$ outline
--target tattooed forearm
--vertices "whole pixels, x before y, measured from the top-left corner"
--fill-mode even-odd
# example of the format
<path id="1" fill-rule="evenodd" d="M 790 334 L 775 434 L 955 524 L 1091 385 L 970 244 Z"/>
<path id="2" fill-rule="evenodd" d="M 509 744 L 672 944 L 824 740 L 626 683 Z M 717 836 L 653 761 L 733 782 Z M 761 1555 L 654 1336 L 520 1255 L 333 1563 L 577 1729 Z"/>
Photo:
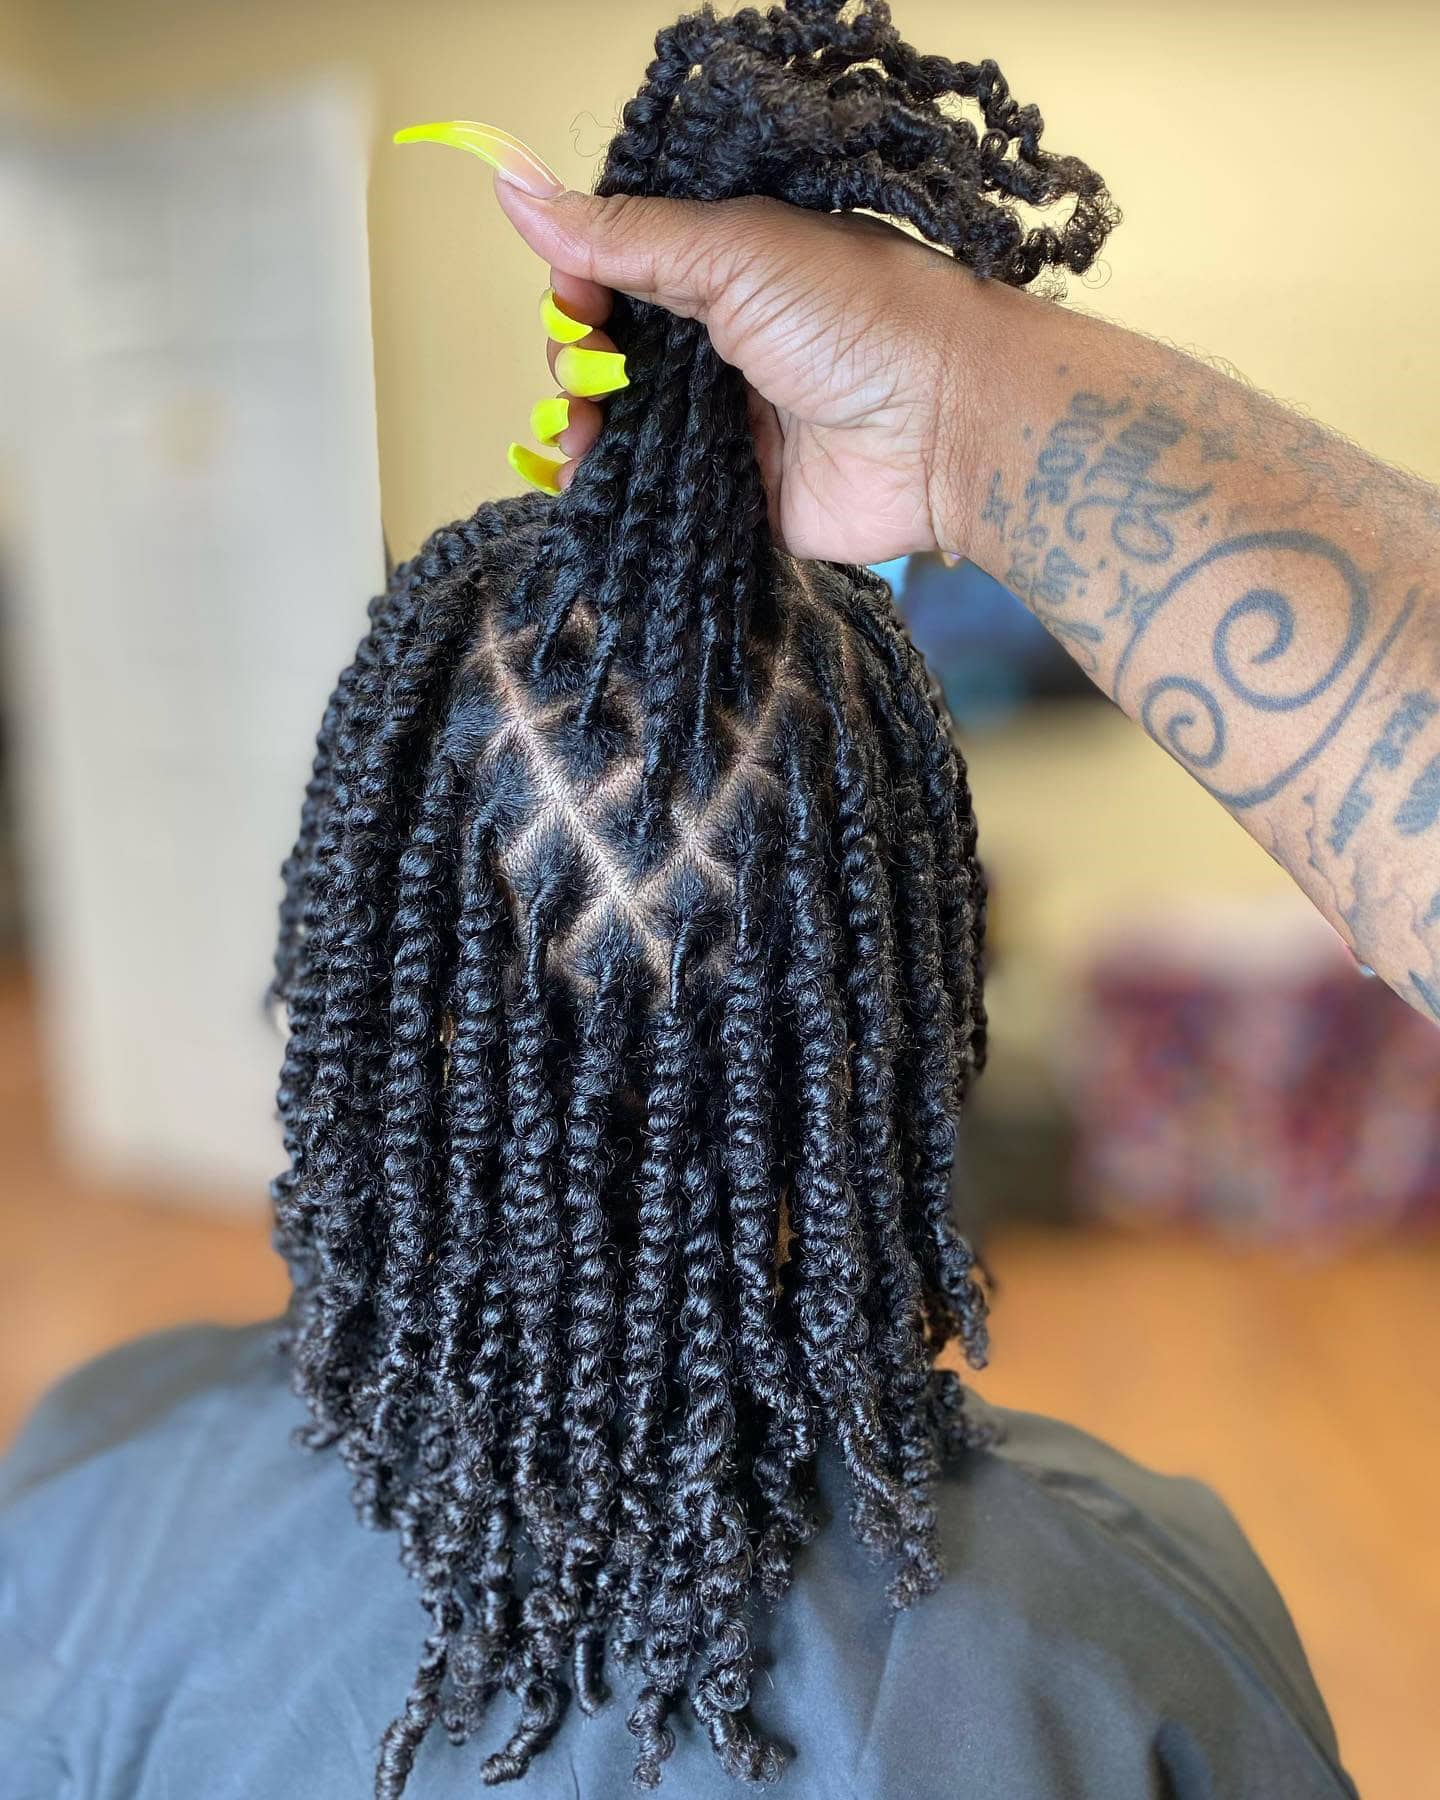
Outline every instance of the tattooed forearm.
<path id="1" fill-rule="evenodd" d="M 1440 966 L 1440 752 L 1440 500 L 1433 491 L 1221 375 L 1167 349 L 1059 312 L 1050 328 L 1065 341 L 1066 361 L 1026 377 L 1032 421 L 993 432 L 994 458 L 979 480 L 970 553 L 1021 597 L 1102 687 L 1266 844 L 1304 845 L 1286 864 L 1367 960 L 1418 1005 L 1434 1012 Z"/>
<path id="2" fill-rule="evenodd" d="M 1398 770 L 1409 747 L 1422 728 L 1440 713 L 1440 702 L 1430 693 L 1414 692 L 1404 696 L 1369 749 L 1363 766 L 1347 789 L 1334 818 L 1328 839 L 1329 847 L 1336 854 L 1342 853 L 1374 804 L 1374 793 L 1370 781 L 1373 772 Z M 1422 809 L 1414 804 L 1419 782 L 1394 818 L 1396 828 L 1406 832 L 1424 828 Z"/>

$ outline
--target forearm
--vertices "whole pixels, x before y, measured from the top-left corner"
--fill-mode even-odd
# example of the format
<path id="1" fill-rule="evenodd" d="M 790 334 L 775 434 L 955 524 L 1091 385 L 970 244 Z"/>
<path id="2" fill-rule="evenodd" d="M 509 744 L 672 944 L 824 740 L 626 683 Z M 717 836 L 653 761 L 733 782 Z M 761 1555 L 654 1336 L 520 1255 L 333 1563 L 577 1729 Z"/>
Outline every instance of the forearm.
<path id="1" fill-rule="evenodd" d="M 951 400 L 956 439 L 936 482 L 937 535 L 1013 589 L 1101 686 L 1201 781 L 1293 876 L 1366 961 L 1417 1006 L 1440 1019 L 1440 493 L 1381 464 L 1249 388 L 1167 347 L 1027 296 L 988 288 L 972 294 L 965 329 L 972 348 Z"/>

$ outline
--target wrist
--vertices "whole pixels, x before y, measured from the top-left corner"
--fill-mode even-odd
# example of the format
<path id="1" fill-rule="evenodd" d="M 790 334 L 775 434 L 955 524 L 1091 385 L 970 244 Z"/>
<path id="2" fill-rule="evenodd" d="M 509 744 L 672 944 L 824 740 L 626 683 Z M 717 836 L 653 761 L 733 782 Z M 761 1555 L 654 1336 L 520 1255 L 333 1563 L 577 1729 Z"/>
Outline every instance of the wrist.
<path id="1" fill-rule="evenodd" d="M 936 548 L 955 557 L 972 556 L 993 472 L 1008 469 L 1019 451 L 1028 402 L 1033 399 L 1035 373 L 1046 350 L 1040 341 L 1055 318 L 1069 318 L 1059 308 L 1025 293 L 957 270 L 938 337 L 937 402 L 927 480 L 927 506 Z"/>

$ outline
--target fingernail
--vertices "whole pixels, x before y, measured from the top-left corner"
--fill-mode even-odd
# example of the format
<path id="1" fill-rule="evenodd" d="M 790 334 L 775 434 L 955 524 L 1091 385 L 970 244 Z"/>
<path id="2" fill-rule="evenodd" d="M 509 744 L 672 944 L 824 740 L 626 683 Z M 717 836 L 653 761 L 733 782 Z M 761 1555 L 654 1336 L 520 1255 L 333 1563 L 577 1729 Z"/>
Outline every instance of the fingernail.
<path id="1" fill-rule="evenodd" d="M 530 415 L 530 432 L 541 445 L 554 446 L 560 434 L 567 428 L 569 421 L 570 400 L 566 395 L 543 398 L 535 404 Z"/>
<path id="2" fill-rule="evenodd" d="M 945 550 L 939 552 L 941 561 L 946 568 L 955 568 L 965 559 L 962 554 Z"/>
<path id="3" fill-rule="evenodd" d="M 554 365 L 557 381 L 574 396 L 600 397 L 628 386 L 624 353 L 584 349 L 566 345 L 558 354 Z"/>
<path id="4" fill-rule="evenodd" d="M 553 495 L 559 493 L 558 473 L 563 465 L 559 460 L 543 456 L 518 442 L 508 445 L 507 458 L 509 465 L 516 474 L 542 492 Z"/>
<path id="5" fill-rule="evenodd" d="M 496 127 L 467 121 L 450 121 L 417 125 L 395 132 L 393 141 L 397 144 L 428 141 L 451 145 L 471 152 L 486 162 L 505 180 L 537 197 L 552 198 L 564 192 L 565 185 L 534 151 L 512 135 Z"/>
<path id="6" fill-rule="evenodd" d="M 577 343 L 595 328 L 573 318 L 560 309 L 553 288 L 545 291 L 540 303 L 540 317 L 548 338 L 563 344 Z"/>

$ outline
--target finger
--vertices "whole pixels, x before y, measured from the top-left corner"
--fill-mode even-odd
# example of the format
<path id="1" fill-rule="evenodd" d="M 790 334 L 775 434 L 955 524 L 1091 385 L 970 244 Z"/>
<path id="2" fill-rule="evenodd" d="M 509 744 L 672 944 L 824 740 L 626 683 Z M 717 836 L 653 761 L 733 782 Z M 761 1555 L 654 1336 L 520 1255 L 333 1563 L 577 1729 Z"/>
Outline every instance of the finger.
<path id="1" fill-rule="evenodd" d="M 568 396 L 568 423 L 551 442 L 567 459 L 557 474 L 558 485 L 562 491 L 570 485 L 579 462 L 593 446 L 600 434 L 605 419 L 601 408 L 591 400 Z"/>
<path id="2" fill-rule="evenodd" d="M 766 495 L 768 520 L 773 540 L 783 548 L 782 472 L 783 468 L 784 433 L 775 408 L 752 387 L 747 387 L 747 412 L 757 461 Z"/>
<path id="3" fill-rule="evenodd" d="M 574 319 L 596 326 L 604 325 L 613 310 L 613 293 L 611 289 L 596 282 L 558 268 L 551 268 L 551 288 L 562 309 Z"/>
<path id="4" fill-rule="evenodd" d="M 703 203 L 641 196 L 594 196 L 571 192 L 543 200 L 502 179 L 495 184 L 499 203 L 524 240 L 556 270 L 657 303 L 682 316 L 702 318 L 735 277 L 754 264 L 757 252 L 782 251 L 791 241 L 801 215 L 777 202 L 752 199 Z"/>
<path id="5" fill-rule="evenodd" d="M 600 407 L 591 400 L 571 397 L 569 401 L 567 425 L 555 440 L 556 447 L 569 459 L 578 460 L 591 448 L 598 437 L 603 424 L 603 413 Z"/>
<path id="6" fill-rule="evenodd" d="M 603 421 L 601 410 L 593 401 L 561 393 L 538 401 L 530 413 L 530 433 L 546 449 L 557 449 L 567 458 L 579 458 L 590 448 L 598 435 Z"/>
<path id="7" fill-rule="evenodd" d="M 590 350 L 614 352 L 616 348 L 613 340 L 604 331 L 596 331 L 589 334 L 575 347 Z M 556 374 L 556 363 L 559 353 L 570 346 L 562 345 L 553 340 L 547 340 L 546 348 L 547 360 L 552 376 L 559 382 L 559 378 Z"/>

